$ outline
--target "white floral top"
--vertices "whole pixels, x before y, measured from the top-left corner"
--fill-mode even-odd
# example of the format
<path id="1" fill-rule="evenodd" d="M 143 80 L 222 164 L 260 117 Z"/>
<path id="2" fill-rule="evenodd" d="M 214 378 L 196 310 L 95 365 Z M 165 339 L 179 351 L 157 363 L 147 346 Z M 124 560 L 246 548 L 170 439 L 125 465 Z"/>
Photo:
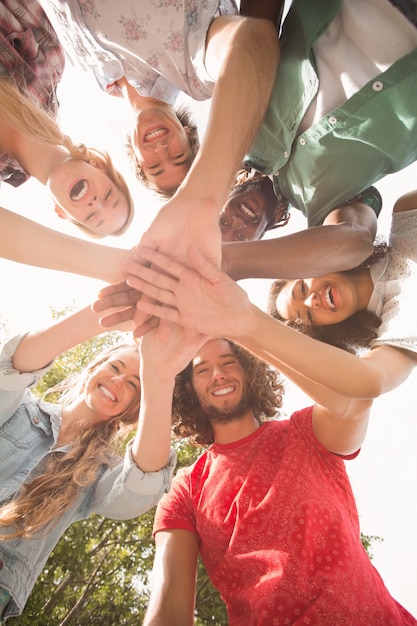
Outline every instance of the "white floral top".
<path id="1" fill-rule="evenodd" d="M 213 19 L 221 14 L 237 14 L 238 10 L 234 0 L 142 0 L 135 2 L 127 0 L 39 0 L 48 16 L 73 63 L 92 69 L 102 89 L 116 95 L 120 95 L 112 83 L 124 76 L 142 95 L 156 97 L 172 105 L 180 90 L 196 100 L 205 100 L 211 96 L 214 83 L 204 67 L 205 42 L 208 29 Z"/>
<path id="2" fill-rule="evenodd" d="M 373 348 L 384 344 L 417 352 L 417 324 L 415 310 L 417 299 L 417 209 L 394 213 L 393 214 L 389 243 L 390 247 L 389 260 L 386 270 L 376 283 L 374 287 L 383 293 L 382 323 L 378 330 L 378 337 L 372 344 Z"/>

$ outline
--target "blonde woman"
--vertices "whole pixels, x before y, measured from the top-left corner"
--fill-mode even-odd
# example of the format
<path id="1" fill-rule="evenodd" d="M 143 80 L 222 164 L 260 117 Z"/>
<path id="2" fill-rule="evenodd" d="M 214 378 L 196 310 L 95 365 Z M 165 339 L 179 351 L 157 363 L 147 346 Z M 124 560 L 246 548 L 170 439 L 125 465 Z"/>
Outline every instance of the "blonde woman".
<path id="1" fill-rule="evenodd" d="M 0 470 L 2 478 L 0 492 L 0 621 L 21 614 L 29 595 L 53 548 L 70 524 L 96 513 L 115 519 L 131 519 L 151 509 L 170 485 L 176 458 L 170 446 L 171 423 L 169 410 L 159 402 L 158 388 L 168 385 L 173 373 L 183 366 L 205 338 L 189 339 L 188 344 L 181 331 L 165 332 L 162 340 L 154 336 L 152 345 L 161 343 L 160 350 L 154 354 L 147 338 L 141 343 L 139 356 L 137 344 L 119 345 L 101 353 L 75 378 L 64 380 L 65 391 L 57 405 L 35 397 L 29 389 L 45 372 L 54 358 L 66 349 L 100 332 L 97 317 L 89 307 L 42 330 L 14 338 L 6 343 L 0 355 Z M 116 441 L 124 442 L 127 435 L 137 431 L 127 445 L 123 460 L 117 453 Z M 150 400 L 159 409 L 150 415 L 147 407 Z"/>
<path id="2" fill-rule="evenodd" d="M 133 206 L 125 180 L 114 167 L 108 153 L 73 144 L 70 139 L 62 134 L 55 120 L 58 107 L 56 87 L 61 78 L 64 66 L 63 50 L 45 14 L 37 2 L 30 0 L 7 0 L 0 4 L 0 179 L 17 187 L 32 176 L 48 188 L 56 204 L 56 211 L 59 216 L 71 220 L 88 234 L 98 237 L 120 234 L 125 231 L 132 218 Z"/>

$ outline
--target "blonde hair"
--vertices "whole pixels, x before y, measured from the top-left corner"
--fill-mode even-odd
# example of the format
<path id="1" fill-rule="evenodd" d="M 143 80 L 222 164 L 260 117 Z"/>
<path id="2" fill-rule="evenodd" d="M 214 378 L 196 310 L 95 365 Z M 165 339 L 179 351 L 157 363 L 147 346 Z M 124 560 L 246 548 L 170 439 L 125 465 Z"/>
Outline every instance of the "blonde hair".
<path id="1" fill-rule="evenodd" d="M 79 428 L 78 434 L 67 452 L 57 451 L 51 454 L 41 473 L 30 482 L 22 485 L 16 497 L 0 508 L 0 527 L 8 527 L 8 533 L 0 533 L 0 540 L 16 537 L 29 537 L 56 521 L 77 499 L 81 488 L 88 487 L 97 480 L 100 470 L 104 466 L 110 466 L 115 463 L 119 446 L 135 428 L 139 414 L 140 391 L 126 410 L 111 420 L 96 426 L 85 429 L 82 419 L 78 424 Z M 101 364 L 109 359 L 116 350 L 132 348 L 137 351 L 136 345 L 128 344 L 120 344 L 102 352 L 77 375 L 68 378 L 47 392 L 63 391 L 61 402 L 63 406 L 67 405 L 82 392 L 89 377 Z"/>
<path id="2" fill-rule="evenodd" d="M 127 221 L 123 227 L 113 235 L 119 235 L 126 231 L 133 218 L 134 207 L 127 183 L 124 178 L 114 166 L 108 153 L 99 149 L 89 148 L 82 144 L 74 144 L 68 136 L 63 134 L 54 118 L 28 93 L 22 93 L 12 79 L 8 77 L 0 77 L 0 88 L 1 98 L 0 102 L 1 112 L 18 130 L 27 134 L 48 145 L 61 145 L 67 150 L 72 158 L 82 160 L 88 163 L 93 160 L 98 159 L 103 163 L 105 173 L 127 199 L 129 212 Z M 88 234 L 93 232 L 74 221 L 75 224 Z"/>

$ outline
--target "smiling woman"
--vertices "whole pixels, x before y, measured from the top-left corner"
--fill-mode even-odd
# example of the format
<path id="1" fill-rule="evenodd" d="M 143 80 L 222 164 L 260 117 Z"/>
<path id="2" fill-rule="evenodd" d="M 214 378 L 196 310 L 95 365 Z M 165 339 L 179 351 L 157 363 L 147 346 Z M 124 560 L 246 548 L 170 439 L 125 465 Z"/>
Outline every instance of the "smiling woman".
<path id="1" fill-rule="evenodd" d="M 96 513 L 115 520 L 134 518 L 152 508 L 169 486 L 175 464 L 175 453 L 170 448 L 170 421 L 147 415 L 146 407 L 141 405 L 140 362 L 138 347 L 134 344 L 121 344 L 101 352 L 77 375 L 69 375 L 54 391 L 63 391 L 58 403 L 52 404 L 33 395 L 29 390 L 46 372 L 54 358 L 74 345 L 102 331 L 96 315 L 88 307 L 46 328 L 15 337 L 8 341 L 0 352 L 0 443 L 2 451 L 0 466 L 2 479 L 0 501 L 0 621 L 21 614 L 34 585 L 56 543 L 72 523 Z M 119 455 L 120 448 L 135 431 L 126 447 L 124 458 Z M 146 375 L 146 367 L 142 363 L 141 368 Z"/>
<path id="2" fill-rule="evenodd" d="M 61 208 L 61 216 L 67 217 L 93 236 L 123 233 L 132 218 L 133 206 L 124 178 L 115 170 L 108 154 L 98 150 L 74 145 L 69 138 L 63 135 L 54 119 L 57 111 L 56 87 L 61 78 L 64 65 L 63 50 L 47 18 L 37 2 L 30 0 L 20 0 L 14 3 L 3 2 L 0 7 L 0 82 L 2 94 L 0 110 L 0 179 L 17 187 L 32 176 L 48 188 Z M 85 179 L 88 186 L 97 179 L 96 169 L 100 169 L 100 185 L 97 184 L 97 193 L 91 193 L 88 198 L 78 200 L 76 205 L 70 195 L 75 180 Z M 95 223 L 89 223 L 84 214 L 80 215 L 76 212 L 80 209 L 99 211 L 100 215 Z M 108 192 L 114 195 L 113 201 L 104 201 Z"/>

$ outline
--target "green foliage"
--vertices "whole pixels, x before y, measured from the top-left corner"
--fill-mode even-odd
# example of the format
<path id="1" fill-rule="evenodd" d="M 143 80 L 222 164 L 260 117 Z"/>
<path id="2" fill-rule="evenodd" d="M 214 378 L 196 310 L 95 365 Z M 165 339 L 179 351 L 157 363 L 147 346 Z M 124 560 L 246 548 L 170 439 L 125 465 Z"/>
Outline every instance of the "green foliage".
<path id="1" fill-rule="evenodd" d="M 370 560 L 372 561 L 373 559 L 373 554 L 371 549 L 374 542 L 382 542 L 383 538 L 377 536 L 371 535 L 366 535 L 361 532 L 361 540 L 362 544 L 366 551 Z"/>

